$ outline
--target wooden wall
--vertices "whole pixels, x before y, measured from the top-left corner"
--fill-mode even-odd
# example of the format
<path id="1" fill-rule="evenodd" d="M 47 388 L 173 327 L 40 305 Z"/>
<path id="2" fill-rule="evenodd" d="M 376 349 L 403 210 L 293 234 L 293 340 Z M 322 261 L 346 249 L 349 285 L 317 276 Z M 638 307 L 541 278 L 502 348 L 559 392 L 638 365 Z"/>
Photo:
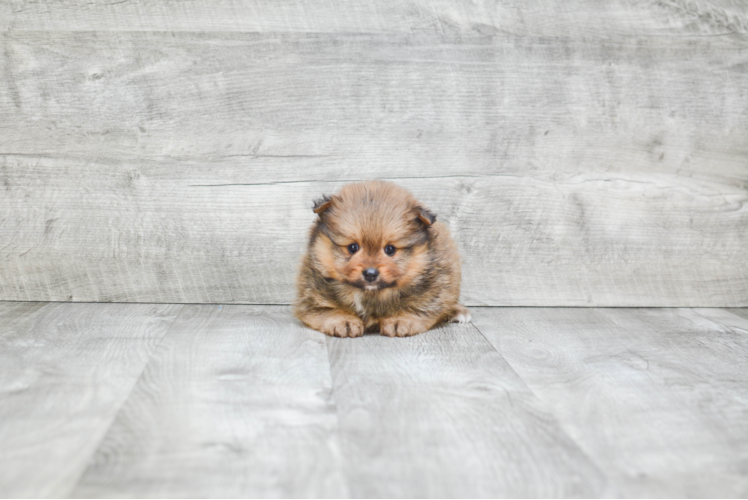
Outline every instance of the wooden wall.
<path id="1" fill-rule="evenodd" d="M 409 188 L 450 225 L 464 256 L 463 300 L 469 305 L 618 306 L 748 306 L 748 1 L 503 0 L 257 1 L 222 0 L 93 2 L 1 1 L 0 7 L 0 300 L 287 303 L 292 299 L 295 269 L 312 219 L 311 200 L 350 181 L 386 177 Z"/>

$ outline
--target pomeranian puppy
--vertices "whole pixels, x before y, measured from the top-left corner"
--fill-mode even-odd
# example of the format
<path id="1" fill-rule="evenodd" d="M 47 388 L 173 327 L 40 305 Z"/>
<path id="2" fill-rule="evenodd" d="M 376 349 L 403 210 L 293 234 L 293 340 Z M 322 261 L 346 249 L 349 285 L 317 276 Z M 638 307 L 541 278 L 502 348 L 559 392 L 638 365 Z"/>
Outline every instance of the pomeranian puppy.
<path id="1" fill-rule="evenodd" d="M 316 201 L 313 210 L 318 216 L 311 229 L 307 250 L 302 261 L 297 283 L 297 298 L 294 305 L 294 315 L 305 324 L 328 335 L 340 337 L 358 337 L 367 332 L 379 331 L 382 335 L 404 337 L 424 332 L 443 322 L 466 322 L 470 320 L 469 311 L 459 303 L 461 272 L 459 254 L 446 226 L 436 220 L 436 216 L 421 205 L 406 189 L 386 181 L 368 181 L 344 186 L 337 194 Z"/>

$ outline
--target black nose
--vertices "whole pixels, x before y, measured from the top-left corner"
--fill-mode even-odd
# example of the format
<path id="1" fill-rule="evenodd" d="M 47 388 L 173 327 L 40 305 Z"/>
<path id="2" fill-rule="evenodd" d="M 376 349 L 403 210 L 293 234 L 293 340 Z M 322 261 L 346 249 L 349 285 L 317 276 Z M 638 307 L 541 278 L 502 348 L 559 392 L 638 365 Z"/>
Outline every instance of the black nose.
<path id="1" fill-rule="evenodd" d="M 362 273 L 365 280 L 369 282 L 373 282 L 374 281 L 378 278 L 379 274 L 378 270 L 374 268 L 367 268 Z"/>

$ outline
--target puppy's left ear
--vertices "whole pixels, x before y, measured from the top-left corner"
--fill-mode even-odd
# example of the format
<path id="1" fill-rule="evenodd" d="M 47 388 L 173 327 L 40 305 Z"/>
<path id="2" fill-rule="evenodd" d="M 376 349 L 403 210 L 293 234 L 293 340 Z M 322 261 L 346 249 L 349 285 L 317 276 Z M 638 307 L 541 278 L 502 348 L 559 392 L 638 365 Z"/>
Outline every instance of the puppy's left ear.
<path id="1" fill-rule="evenodd" d="M 428 210 L 421 207 L 416 208 L 418 215 L 418 219 L 427 227 L 432 225 L 436 220 L 436 215 Z"/>
<path id="2" fill-rule="evenodd" d="M 315 201 L 313 207 L 313 213 L 320 214 L 327 210 L 333 204 L 331 197 L 323 196 L 323 197 Z"/>

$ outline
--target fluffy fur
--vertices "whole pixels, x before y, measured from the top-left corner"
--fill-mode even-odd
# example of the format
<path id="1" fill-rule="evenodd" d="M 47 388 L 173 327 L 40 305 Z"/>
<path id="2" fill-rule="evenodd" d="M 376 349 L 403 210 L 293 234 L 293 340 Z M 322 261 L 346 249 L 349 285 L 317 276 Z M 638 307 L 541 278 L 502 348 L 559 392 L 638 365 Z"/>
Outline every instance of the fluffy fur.
<path id="1" fill-rule="evenodd" d="M 406 190 L 392 183 L 381 181 L 368 181 L 344 186 L 338 194 L 315 201 L 314 211 L 318 216 L 311 229 L 308 247 L 302 261 L 297 283 L 297 297 L 294 307 L 295 316 L 308 326 L 331 336 L 354 337 L 376 331 L 388 336 L 409 336 L 426 331 L 438 324 L 449 321 L 465 322 L 470 320 L 469 311 L 458 303 L 461 277 L 459 254 L 446 226 L 427 210 Z"/>

